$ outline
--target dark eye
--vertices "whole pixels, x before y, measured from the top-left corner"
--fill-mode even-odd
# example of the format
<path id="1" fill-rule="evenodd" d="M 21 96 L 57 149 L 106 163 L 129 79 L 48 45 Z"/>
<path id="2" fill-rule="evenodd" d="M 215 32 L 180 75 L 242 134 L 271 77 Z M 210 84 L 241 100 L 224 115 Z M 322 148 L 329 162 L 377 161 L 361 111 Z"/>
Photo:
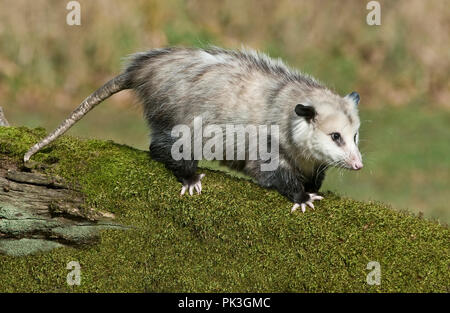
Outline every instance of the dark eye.
<path id="1" fill-rule="evenodd" d="M 338 141 L 342 138 L 341 137 L 340 133 L 334 132 L 335 133 L 331 133 L 330 135 L 333 141 Z"/>
<path id="2" fill-rule="evenodd" d="M 354 141 L 356 144 L 357 140 L 357 134 L 355 134 L 354 137 Z"/>

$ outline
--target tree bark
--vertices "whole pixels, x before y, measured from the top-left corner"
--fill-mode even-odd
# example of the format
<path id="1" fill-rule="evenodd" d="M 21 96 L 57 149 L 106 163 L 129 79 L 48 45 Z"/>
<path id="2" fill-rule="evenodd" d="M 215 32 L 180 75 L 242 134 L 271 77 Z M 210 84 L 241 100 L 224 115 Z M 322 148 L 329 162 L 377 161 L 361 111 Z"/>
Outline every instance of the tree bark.
<path id="1" fill-rule="evenodd" d="M 11 161 L 3 158 L 0 162 L 0 253 L 18 256 L 39 251 L 45 251 L 65 245 L 73 245 L 78 246 L 97 242 L 99 229 L 116 228 L 125 229 L 125 227 L 110 221 L 114 218 L 113 214 L 100 212 L 86 207 L 82 193 L 58 178 L 48 176 L 38 172 L 29 172 L 21 170 Z"/>

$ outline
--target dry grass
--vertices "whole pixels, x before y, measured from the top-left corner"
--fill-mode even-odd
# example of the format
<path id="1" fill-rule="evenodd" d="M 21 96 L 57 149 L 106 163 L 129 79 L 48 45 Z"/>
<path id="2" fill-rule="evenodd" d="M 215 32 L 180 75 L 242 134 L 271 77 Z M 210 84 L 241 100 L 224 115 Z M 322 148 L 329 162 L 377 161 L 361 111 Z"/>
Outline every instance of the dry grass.
<path id="1" fill-rule="evenodd" d="M 367 12 L 364 1 L 242 1 L 238 0 L 224 1 L 80 1 L 82 10 L 82 26 L 66 26 L 66 1 L 41 1 L 11 0 L 2 2 L 0 10 L 0 104 L 17 106 L 24 109 L 49 110 L 50 102 L 52 108 L 66 109 L 73 107 L 79 93 L 85 95 L 120 70 L 122 57 L 132 52 L 173 44 L 198 45 L 213 43 L 229 47 L 239 47 L 242 43 L 288 60 L 291 64 L 314 74 L 343 93 L 356 89 L 360 91 L 365 105 L 375 107 L 386 105 L 405 105 L 412 103 L 449 108 L 450 40 L 449 36 L 450 16 L 445 0 L 427 1 L 382 1 L 382 26 L 368 26 L 365 21 Z"/>

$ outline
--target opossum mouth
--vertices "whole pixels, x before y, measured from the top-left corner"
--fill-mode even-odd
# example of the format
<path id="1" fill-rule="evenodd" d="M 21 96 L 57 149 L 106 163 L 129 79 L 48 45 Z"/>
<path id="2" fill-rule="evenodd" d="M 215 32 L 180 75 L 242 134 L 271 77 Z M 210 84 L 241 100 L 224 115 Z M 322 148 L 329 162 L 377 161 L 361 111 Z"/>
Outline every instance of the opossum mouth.
<path id="1" fill-rule="evenodd" d="M 363 166 L 362 163 L 360 164 L 352 164 L 354 165 L 346 164 L 342 166 L 342 167 L 350 171 L 357 171 L 361 169 L 362 169 Z"/>
<path id="2" fill-rule="evenodd" d="M 359 170 L 363 168 L 363 164 L 361 160 L 352 160 L 342 159 L 338 161 L 329 162 L 328 166 L 333 166 L 337 168 L 341 168 L 346 169 L 351 171 L 355 171 Z"/>
<path id="3" fill-rule="evenodd" d="M 336 168 L 347 169 L 345 170 L 353 171 L 357 171 L 361 169 L 363 167 L 355 166 L 351 165 L 353 164 L 348 164 L 347 162 L 343 161 L 338 161 L 340 162 L 336 162 L 329 164 L 329 166 L 331 165 Z"/>

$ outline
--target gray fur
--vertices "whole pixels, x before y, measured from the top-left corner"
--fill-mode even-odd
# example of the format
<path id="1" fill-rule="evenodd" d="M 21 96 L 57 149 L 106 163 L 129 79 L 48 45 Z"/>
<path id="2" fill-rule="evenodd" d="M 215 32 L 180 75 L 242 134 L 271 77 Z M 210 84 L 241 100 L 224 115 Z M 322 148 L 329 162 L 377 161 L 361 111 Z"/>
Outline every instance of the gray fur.
<path id="1" fill-rule="evenodd" d="M 143 104 L 145 117 L 152 130 L 152 143 L 155 159 L 163 160 L 161 153 L 167 153 L 164 148 L 165 143 L 170 142 L 169 134 L 172 127 L 179 124 L 192 125 L 194 117 L 201 116 L 205 125 L 209 124 L 222 125 L 229 124 L 276 125 L 280 126 L 280 163 L 281 171 L 277 173 L 261 173 L 258 166 L 261 161 L 227 162 L 232 167 L 238 167 L 256 179 L 261 185 L 280 189 L 291 183 L 300 189 L 301 182 L 316 179 L 324 172 L 325 152 L 318 151 L 311 153 L 306 146 L 299 146 L 298 129 L 302 127 L 310 127 L 295 114 L 294 109 L 297 104 L 310 101 L 309 105 L 317 106 L 317 102 L 325 102 L 329 109 L 345 113 L 349 125 L 359 127 L 359 121 L 354 108 L 350 108 L 345 100 L 332 92 L 313 78 L 290 68 L 281 61 L 272 59 L 263 54 L 246 49 L 235 51 L 212 47 L 207 49 L 174 48 L 156 49 L 132 55 L 124 72 L 107 83 L 83 101 L 79 107 L 53 132 L 43 140 L 31 148 L 24 157 L 25 162 L 34 154 L 60 136 L 96 105 L 113 94 L 124 89 L 133 89 Z M 172 170 L 194 175 L 196 164 L 189 164 L 189 169 L 184 164 L 182 169 L 174 169 L 172 164 Z M 293 201 L 307 200 L 304 195 L 298 196 L 286 195 Z M 319 118 L 318 124 L 313 126 L 314 131 L 321 127 Z M 314 193 L 320 188 L 320 184 L 312 189 Z M 187 181 L 186 177 L 180 176 L 179 181 Z M 281 185 L 274 181 L 285 180 Z M 324 157 L 318 162 L 317 157 Z M 293 179 L 294 175 L 301 180 Z M 353 93 L 351 98 L 356 99 Z"/>

